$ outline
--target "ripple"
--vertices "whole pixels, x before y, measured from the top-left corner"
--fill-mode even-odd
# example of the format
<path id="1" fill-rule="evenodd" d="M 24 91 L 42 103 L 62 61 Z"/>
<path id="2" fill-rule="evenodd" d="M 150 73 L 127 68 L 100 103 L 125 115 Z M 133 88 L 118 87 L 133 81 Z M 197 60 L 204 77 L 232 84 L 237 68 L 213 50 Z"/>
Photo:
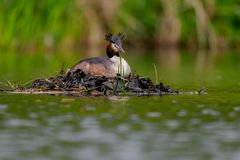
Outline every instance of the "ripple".
<path id="1" fill-rule="evenodd" d="M 197 125 L 201 123 L 200 119 L 192 118 L 194 119 L 191 119 L 189 123 L 192 125 Z"/>
<path id="2" fill-rule="evenodd" d="M 101 118 L 106 119 L 111 119 L 113 116 L 110 114 L 108 113 L 104 113 L 100 115 Z"/>
<path id="3" fill-rule="evenodd" d="M 5 123 L 5 126 L 8 127 L 12 127 L 16 128 L 21 127 L 36 127 L 37 125 L 38 124 L 34 121 L 30 120 L 14 119 L 9 119 L 11 120 L 7 120 Z"/>
<path id="4" fill-rule="evenodd" d="M 175 104 L 178 102 L 176 100 L 172 100 L 172 103 Z"/>
<path id="5" fill-rule="evenodd" d="M 202 104 L 197 104 L 196 107 L 198 108 L 202 108 L 206 105 Z"/>
<path id="6" fill-rule="evenodd" d="M 88 111 L 92 111 L 96 110 L 96 108 L 92 106 L 84 106 L 85 110 Z"/>
<path id="7" fill-rule="evenodd" d="M 74 102 L 76 100 L 73 98 L 62 98 L 61 102 L 63 103 L 67 103 Z"/>
<path id="8" fill-rule="evenodd" d="M 220 114 L 221 113 L 212 109 L 204 109 L 203 111 L 202 109 L 202 114 L 207 115 L 215 116 L 219 116 Z"/>
<path id="9" fill-rule="evenodd" d="M 188 112 L 186 110 L 182 110 L 178 112 L 177 115 L 178 117 L 182 117 L 186 116 Z"/>
<path id="10" fill-rule="evenodd" d="M 155 118 L 156 117 L 160 117 L 161 115 L 161 113 L 159 112 L 148 112 L 147 115 L 147 117 Z"/>
<path id="11" fill-rule="evenodd" d="M 7 109 L 8 107 L 8 105 L 4 104 L 0 104 L 0 111 L 3 111 Z"/>
<path id="12" fill-rule="evenodd" d="M 236 113 L 234 112 L 230 112 L 229 111 L 228 116 L 234 118 L 232 117 L 236 117 Z"/>
<path id="13" fill-rule="evenodd" d="M 235 108 L 234 106 L 234 111 L 236 112 L 240 112 L 240 106 L 236 106 Z"/>
<path id="14" fill-rule="evenodd" d="M 122 124 L 118 126 L 117 129 L 118 132 L 127 132 L 129 130 L 129 126 L 126 124 Z"/>
<path id="15" fill-rule="evenodd" d="M 38 118 L 38 114 L 36 113 L 30 112 L 29 115 L 29 117 L 34 119 L 37 118 Z"/>
<path id="16" fill-rule="evenodd" d="M 49 107 L 50 106 L 54 106 L 59 105 L 55 102 L 48 102 Z"/>
<path id="17" fill-rule="evenodd" d="M 164 123 L 168 126 L 168 127 L 173 129 L 179 127 L 180 123 L 179 121 L 175 120 L 169 120 Z"/>
<path id="18" fill-rule="evenodd" d="M 129 116 L 129 120 L 130 119 L 134 121 L 139 121 L 140 119 L 138 115 L 136 114 L 132 114 Z"/>

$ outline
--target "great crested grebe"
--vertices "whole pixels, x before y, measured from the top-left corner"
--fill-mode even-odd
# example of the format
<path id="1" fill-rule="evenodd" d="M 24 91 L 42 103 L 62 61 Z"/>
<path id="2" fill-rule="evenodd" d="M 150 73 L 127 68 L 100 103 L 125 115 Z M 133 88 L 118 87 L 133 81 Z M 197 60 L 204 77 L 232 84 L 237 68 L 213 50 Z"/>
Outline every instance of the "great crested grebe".
<path id="1" fill-rule="evenodd" d="M 72 74 L 76 71 L 78 70 L 82 70 L 85 74 L 93 76 L 97 76 L 114 77 L 118 74 L 120 74 L 124 77 L 130 76 L 131 72 L 131 71 L 130 67 L 126 61 L 122 58 L 119 55 L 120 52 L 125 53 L 125 52 L 122 47 L 122 41 L 124 37 L 123 33 L 120 33 L 116 36 L 114 36 L 110 33 L 105 35 L 106 40 L 110 42 L 107 46 L 106 51 L 107 57 L 96 57 L 85 59 L 80 61 L 70 69 L 70 70 L 66 73 L 71 75 Z"/>

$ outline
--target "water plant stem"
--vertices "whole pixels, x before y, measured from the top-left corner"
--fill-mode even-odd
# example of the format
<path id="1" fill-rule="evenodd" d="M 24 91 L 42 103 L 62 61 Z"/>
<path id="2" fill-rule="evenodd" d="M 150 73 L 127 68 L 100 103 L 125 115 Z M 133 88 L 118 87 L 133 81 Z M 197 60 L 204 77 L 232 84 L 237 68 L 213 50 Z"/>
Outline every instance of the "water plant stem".
<path id="1" fill-rule="evenodd" d="M 121 78 L 122 92 L 124 96 L 126 92 L 125 87 L 124 73 L 124 67 L 122 63 L 122 58 L 121 54 L 119 54 L 120 64 L 120 77 L 123 77 Z"/>
<path id="2" fill-rule="evenodd" d="M 158 84 L 158 75 L 157 68 L 155 64 L 153 64 L 155 73 L 155 84 Z"/>

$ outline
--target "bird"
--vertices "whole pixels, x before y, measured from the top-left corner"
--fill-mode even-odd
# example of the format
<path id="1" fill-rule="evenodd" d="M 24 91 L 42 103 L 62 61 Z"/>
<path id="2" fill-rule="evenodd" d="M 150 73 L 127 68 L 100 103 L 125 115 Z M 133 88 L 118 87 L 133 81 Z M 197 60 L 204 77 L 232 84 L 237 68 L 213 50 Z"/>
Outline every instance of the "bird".
<path id="1" fill-rule="evenodd" d="M 81 60 L 76 64 L 70 68 L 67 72 L 68 75 L 73 75 L 76 71 L 80 70 L 86 74 L 86 75 L 93 76 L 103 76 L 111 78 L 116 77 L 116 75 L 119 75 L 123 77 L 127 77 L 131 75 L 131 69 L 129 65 L 125 59 L 120 56 L 120 53 L 125 53 L 124 49 L 122 47 L 122 41 L 125 35 L 121 32 L 115 36 L 111 33 L 109 33 L 105 35 L 105 39 L 109 42 L 106 48 L 106 55 L 108 56 L 100 57 L 94 57 Z"/>

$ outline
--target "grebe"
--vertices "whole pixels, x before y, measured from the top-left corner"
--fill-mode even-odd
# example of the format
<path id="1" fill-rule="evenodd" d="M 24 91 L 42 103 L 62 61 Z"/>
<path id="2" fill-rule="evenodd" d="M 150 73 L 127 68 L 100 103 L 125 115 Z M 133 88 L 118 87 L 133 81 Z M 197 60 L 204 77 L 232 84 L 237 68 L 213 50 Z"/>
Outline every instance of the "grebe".
<path id="1" fill-rule="evenodd" d="M 67 73 L 68 74 L 72 75 L 75 71 L 80 70 L 82 70 L 85 74 L 93 76 L 97 76 L 114 77 L 118 74 L 120 74 L 124 77 L 130 76 L 131 72 L 131 71 L 130 67 L 126 61 L 122 58 L 119 55 L 120 52 L 125 53 L 125 52 L 122 47 L 122 41 L 124 37 L 123 33 L 120 33 L 116 36 L 114 36 L 110 33 L 105 35 L 105 39 L 110 42 L 107 46 L 106 51 L 107 57 L 96 57 L 85 59 L 80 61 L 70 69 Z"/>

